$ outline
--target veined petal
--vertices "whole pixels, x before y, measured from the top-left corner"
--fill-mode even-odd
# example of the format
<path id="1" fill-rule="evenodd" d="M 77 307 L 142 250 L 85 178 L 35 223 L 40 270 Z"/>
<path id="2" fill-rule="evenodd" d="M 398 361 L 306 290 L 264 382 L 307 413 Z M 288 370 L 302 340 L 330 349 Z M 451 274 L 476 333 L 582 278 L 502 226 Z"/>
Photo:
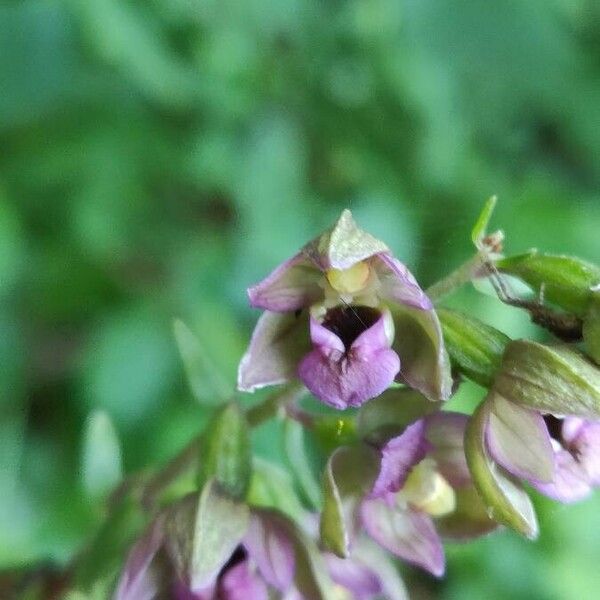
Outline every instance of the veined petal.
<path id="1" fill-rule="evenodd" d="M 431 310 L 433 306 L 431 301 L 420 287 L 414 277 L 405 265 L 388 253 L 381 253 L 371 258 L 370 263 L 374 268 L 379 280 L 381 286 L 377 293 L 385 300 L 390 301 L 403 305 L 407 305 L 418 309 L 427 310 Z"/>
<path id="2" fill-rule="evenodd" d="M 410 386 L 420 391 L 431 400 L 447 400 L 451 394 L 452 384 L 450 362 L 444 346 L 440 322 L 434 310 L 423 310 L 405 306 L 389 306 L 393 316 L 395 328 L 395 336 L 393 348 L 399 355 L 402 366 L 399 379 L 406 381 Z"/>
<path id="3" fill-rule="evenodd" d="M 305 308 L 319 299 L 323 297 L 323 290 L 319 283 L 323 276 L 320 270 L 301 252 L 279 266 L 261 282 L 248 289 L 250 304 L 254 307 L 276 312 L 292 312 L 298 309 Z"/>
<path id="4" fill-rule="evenodd" d="M 226 571 L 220 581 L 218 598 L 224 600 L 269 600 L 268 591 L 264 581 L 250 567 L 248 560 L 244 560 Z"/>
<path id="5" fill-rule="evenodd" d="M 305 246 L 302 253 L 323 271 L 331 268 L 340 269 L 347 269 L 362 260 L 383 252 L 389 252 L 388 248 L 384 243 L 357 227 L 350 210 L 345 209 L 333 227 Z"/>
<path id="6" fill-rule="evenodd" d="M 344 345 L 340 338 L 316 322 L 311 321 L 311 335 L 316 346 L 301 362 L 298 371 L 299 377 L 313 394 L 327 404 L 335 408 L 344 409 L 350 406 L 358 406 L 383 392 L 393 381 L 400 368 L 400 362 L 396 353 L 388 347 L 389 343 L 383 315 L 369 328 L 356 338 L 349 350 L 344 351 Z"/>
<path id="7" fill-rule="evenodd" d="M 528 409 L 511 402 L 496 393 L 491 392 L 488 400 L 490 409 L 489 419 L 486 431 L 486 440 L 490 454 L 499 464 L 512 474 L 529 481 L 546 482 L 552 482 L 554 475 L 554 454 L 549 433 L 543 418 L 540 413 Z"/>
<path id="8" fill-rule="evenodd" d="M 428 455 L 433 458 L 440 473 L 454 488 L 465 486 L 472 481 L 466 460 L 464 448 L 464 436 L 468 419 L 467 415 L 454 412 L 439 411 L 425 417 L 425 438 L 429 445 Z"/>
<path id="9" fill-rule="evenodd" d="M 281 591 L 287 590 L 291 583 L 294 576 L 295 560 L 293 544 L 281 522 L 281 518 L 276 512 L 265 509 L 255 509 L 251 517 L 249 527 L 243 543 L 252 559 L 256 564 L 261 574 L 269 584 Z"/>
<path id="10" fill-rule="evenodd" d="M 238 371 L 238 389 L 242 391 L 250 391 L 270 385 L 283 383 L 295 377 L 298 364 L 301 358 L 310 348 L 310 344 L 308 332 L 308 316 L 306 312 L 297 316 L 293 313 L 283 314 L 266 311 L 261 316 L 254 330 L 249 347 L 240 363 Z"/>
<path id="11" fill-rule="evenodd" d="M 439 578 L 443 575 L 445 568 L 445 562 L 442 544 L 430 517 L 422 513 L 411 510 L 402 510 L 380 499 L 365 500 L 361 507 L 361 514 L 364 527 L 370 536 L 383 547 L 397 556 L 407 561 L 423 568 Z"/>
<path id="12" fill-rule="evenodd" d="M 427 447 L 424 437 L 424 421 L 420 420 L 407 427 L 402 434 L 391 439 L 381 448 L 381 461 L 379 474 L 370 493 L 371 498 L 381 497 L 390 493 L 399 491 L 406 480 L 411 469 L 425 457 Z"/>

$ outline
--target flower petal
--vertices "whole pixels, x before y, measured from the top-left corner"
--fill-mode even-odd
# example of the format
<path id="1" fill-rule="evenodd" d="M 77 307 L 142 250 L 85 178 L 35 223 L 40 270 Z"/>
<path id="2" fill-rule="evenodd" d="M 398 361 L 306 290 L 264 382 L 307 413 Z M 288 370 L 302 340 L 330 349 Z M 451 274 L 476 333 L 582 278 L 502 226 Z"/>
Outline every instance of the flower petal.
<path id="1" fill-rule="evenodd" d="M 400 368 L 398 356 L 388 346 L 388 340 L 385 330 L 384 318 L 382 316 L 377 322 L 358 337 L 347 352 L 343 352 L 343 344 L 339 338 L 314 320 L 311 321 L 311 335 L 316 345 L 315 349 L 305 356 L 298 369 L 298 375 L 310 391 L 318 398 L 327 404 L 338 409 L 344 409 L 350 406 L 358 406 L 383 392 L 393 381 Z"/>
<path id="2" fill-rule="evenodd" d="M 332 554 L 326 554 L 325 558 L 327 565 L 328 571 L 333 581 L 337 584 L 348 590 L 356 600 L 371 600 L 372 598 L 380 596 L 383 590 L 379 577 L 369 568 L 353 558 L 342 559 Z"/>
<path id="3" fill-rule="evenodd" d="M 425 420 L 425 437 L 430 447 L 428 453 L 435 461 L 437 468 L 441 474 L 454 488 L 467 485 L 472 481 L 466 460 L 464 449 L 464 436 L 468 419 L 467 415 L 453 412 L 444 412 L 440 411 L 427 416 Z"/>
<path id="4" fill-rule="evenodd" d="M 499 394 L 492 392 L 488 400 L 490 408 L 489 419 L 486 432 L 486 440 L 489 451 L 494 460 L 511 473 L 528 481 L 551 482 L 554 475 L 554 454 L 549 433 L 541 414 L 518 405 L 507 400 Z"/>
<path id="5" fill-rule="evenodd" d="M 422 513 L 411 510 L 402 510 L 379 499 L 364 501 L 361 508 L 361 513 L 364 526 L 369 535 L 383 547 L 394 554 L 407 561 L 423 568 L 436 576 L 441 577 L 446 569 L 442 544 L 430 517 Z"/>
<path id="6" fill-rule="evenodd" d="M 346 269 L 360 261 L 383 252 L 389 252 L 388 248 L 384 243 L 357 227 L 352 217 L 350 210 L 346 209 L 342 213 L 339 219 L 333 227 L 305 246 L 303 252 L 312 262 L 323 270 L 332 268 L 341 269 Z"/>
<path id="7" fill-rule="evenodd" d="M 380 253 L 372 258 L 370 262 L 372 264 L 379 279 L 381 286 L 378 293 L 382 298 L 386 300 L 424 310 L 431 310 L 433 306 L 431 301 L 420 287 L 415 279 L 406 266 L 388 253 Z"/>
<path id="8" fill-rule="evenodd" d="M 449 359 L 444 346 L 441 328 L 438 318 L 434 310 L 423 310 L 397 305 L 390 308 L 393 316 L 395 328 L 395 336 L 393 348 L 400 357 L 402 368 L 399 378 L 405 381 L 412 387 L 420 391 L 431 400 L 447 400 L 452 393 L 452 379 Z"/>
<path id="9" fill-rule="evenodd" d="M 285 591 L 290 585 L 294 576 L 295 559 L 293 545 L 281 522 L 281 518 L 276 512 L 265 509 L 255 509 L 252 514 L 248 530 L 243 542 L 250 556 L 257 566 L 261 574 L 269 584 L 281 591 Z"/>
<path id="10" fill-rule="evenodd" d="M 564 419 L 562 429 L 562 437 L 569 447 L 574 449 L 577 454 L 577 460 L 585 470 L 592 485 L 596 486 L 600 485 L 600 421 L 592 421 L 574 417 L 568 417 Z"/>
<path id="11" fill-rule="evenodd" d="M 310 343 L 308 333 L 308 318 L 307 314 L 296 315 L 292 313 L 282 314 L 266 311 L 261 316 L 254 330 L 249 347 L 241 360 L 238 371 L 238 390 L 251 392 L 262 387 L 282 383 L 295 378 L 298 364 L 301 358 L 310 348 Z"/>
<path id="12" fill-rule="evenodd" d="M 592 490 L 588 476 L 585 470 L 568 451 L 561 448 L 555 453 L 555 474 L 553 480 L 547 483 L 532 481 L 530 483 L 537 491 L 559 502 L 566 503 L 576 502 L 585 498 L 590 494 Z"/>
<path id="13" fill-rule="evenodd" d="M 250 304 L 254 307 L 276 312 L 292 312 L 298 309 L 307 307 L 323 296 L 323 288 L 318 285 L 323 276 L 322 272 L 301 252 L 279 266 L 261 282 L 248 289 Z"/>
<path id="14" fill-rule="evenodd" d="M 268 600 L 269 597 L 266 585 L 256 572 L 251 571 L 248 560 L 244 560 L 226 571 L 220 580 L 218 598 L 224 600 Z"/>
<path id="15" fill-rule="evenodd" d="M 379 474 L 369 495 L 374 498 L 384 496 L 391 492 L 396 492 L 400 490 L 413 466 L 422 460 L 426 453 L 426 443 L 424 437 L 424 421 L 420 420 L 407 427 L 402 434 L 391 439 L 381 448 L 381 461 Z"/>

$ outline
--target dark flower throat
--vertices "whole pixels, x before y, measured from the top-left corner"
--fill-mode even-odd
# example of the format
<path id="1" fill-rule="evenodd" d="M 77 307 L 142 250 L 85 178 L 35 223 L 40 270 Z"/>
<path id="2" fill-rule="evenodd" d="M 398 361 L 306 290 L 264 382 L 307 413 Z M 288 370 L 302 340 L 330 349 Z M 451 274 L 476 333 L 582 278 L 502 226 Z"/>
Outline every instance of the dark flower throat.
<path id="1" fill-rule="evenodd" d="M 365 306 L 347 306 L 338 306 L 328 310 L 323 320 L 322 325 L 327 329 L 336 334 L 342 341 L 347 351 L 357 337 L 377 322 L 382 314 L 376 309 Z"/>

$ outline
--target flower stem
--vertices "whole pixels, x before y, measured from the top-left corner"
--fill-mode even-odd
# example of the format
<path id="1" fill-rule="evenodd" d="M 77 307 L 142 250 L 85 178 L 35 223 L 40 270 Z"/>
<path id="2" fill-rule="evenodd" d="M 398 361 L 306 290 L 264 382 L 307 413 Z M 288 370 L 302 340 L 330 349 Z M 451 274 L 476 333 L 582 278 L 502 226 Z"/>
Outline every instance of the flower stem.
<path id="1" fill-rule="evenodd" d="M 470 259 L 453 271 L 448 275 L 432 285 L 426 290 L 426 294 L 434 303 L 438 303 L 444 298 L 465 284 L 485 274 L 485 262 L 481 253 L 477 253 Z"/>
<path id="2" fill-rule="evenodd" d="M 258 426 L 276 415 L 288 405 L 301 398 L 306 392 L 304 386 L 298 382 L 292 382 L 269 396 L 262 402 L 254 406 L 247 410 L 246 415 L 247 420 L 250 427 Z"/>

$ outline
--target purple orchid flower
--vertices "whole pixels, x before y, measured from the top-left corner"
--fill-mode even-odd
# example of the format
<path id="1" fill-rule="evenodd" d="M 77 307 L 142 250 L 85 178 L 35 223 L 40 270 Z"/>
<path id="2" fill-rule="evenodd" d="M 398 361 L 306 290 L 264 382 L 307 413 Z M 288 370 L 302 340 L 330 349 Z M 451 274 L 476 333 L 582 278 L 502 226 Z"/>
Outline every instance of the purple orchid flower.
<path id="1" fill-rule="evenodd" d="M 238 389 L 248 391 L 285 382 L 298 376 L 314 395 L 337 410 L 359 405 L 383 392 L 394 380 L 406 382 L 432 399 L 447 399 L 451 392 L 450 369 L 439 322 L 431 302 L 406 267 L 392 256 L 386 245 L 357 227 L 349 210 L 345 210 L 333 227 L 308 244 L 296 255 L 278 267 L 264 280 L 248 290 L 251 305 L 266 310 L 257 323 L 248 349 L 239 366 Z"/>
<path id="2" fill-rule="evenodd" d="M 150 600 L 164 596 L 178 600 L 268 600 L 273 592 L 285 592 L 291 585 L 294 577 L 295 561 L 294 547 L 279 516 L 270 511 L 256 509 L 251 514 L 247 532 L 240 534 L 241 540 L 209 579 L 198 586 L 194 582 L 194 573 L 182 573 L 182 556 L 175 548 L 169 523 L 174 513 L 172 507 L 160 514 L 147 531 L 134 545 L 128 557 L 116 589 L 114 600 Z"/>
<path id="3" fill-rule="evenodd" d="M 354 513 L 349 519 L 357 530 L 363 529 L 368 536 L 388 552 L 439 577 L 444 574 L 445 564 L 442 537 L 461 540 L 472 538 L 492 531 L 497 525 L 489 517 L 472 483 L 464 453 L 463 440 L 468 417 L 462 414 L 438 411 L 411 424 L 399 435 L 388 440 L 378 448 L 379 465 L 368 491 L 355 505 Z"/>
<path id="4" fill-rule="evenodd" d="M 512 475 L 528 482 L 534 489 L 555 500 L 565 503 L 575 502 L 589 496 L 594 487 L 600 486 L 600 421 L 571 416 L 559 417 L 539 412 L 513 403 L 496 394 L 491 394 L 486 401 L 491 405 L 486 433 L 487 446 L 491 457 Z"/>

